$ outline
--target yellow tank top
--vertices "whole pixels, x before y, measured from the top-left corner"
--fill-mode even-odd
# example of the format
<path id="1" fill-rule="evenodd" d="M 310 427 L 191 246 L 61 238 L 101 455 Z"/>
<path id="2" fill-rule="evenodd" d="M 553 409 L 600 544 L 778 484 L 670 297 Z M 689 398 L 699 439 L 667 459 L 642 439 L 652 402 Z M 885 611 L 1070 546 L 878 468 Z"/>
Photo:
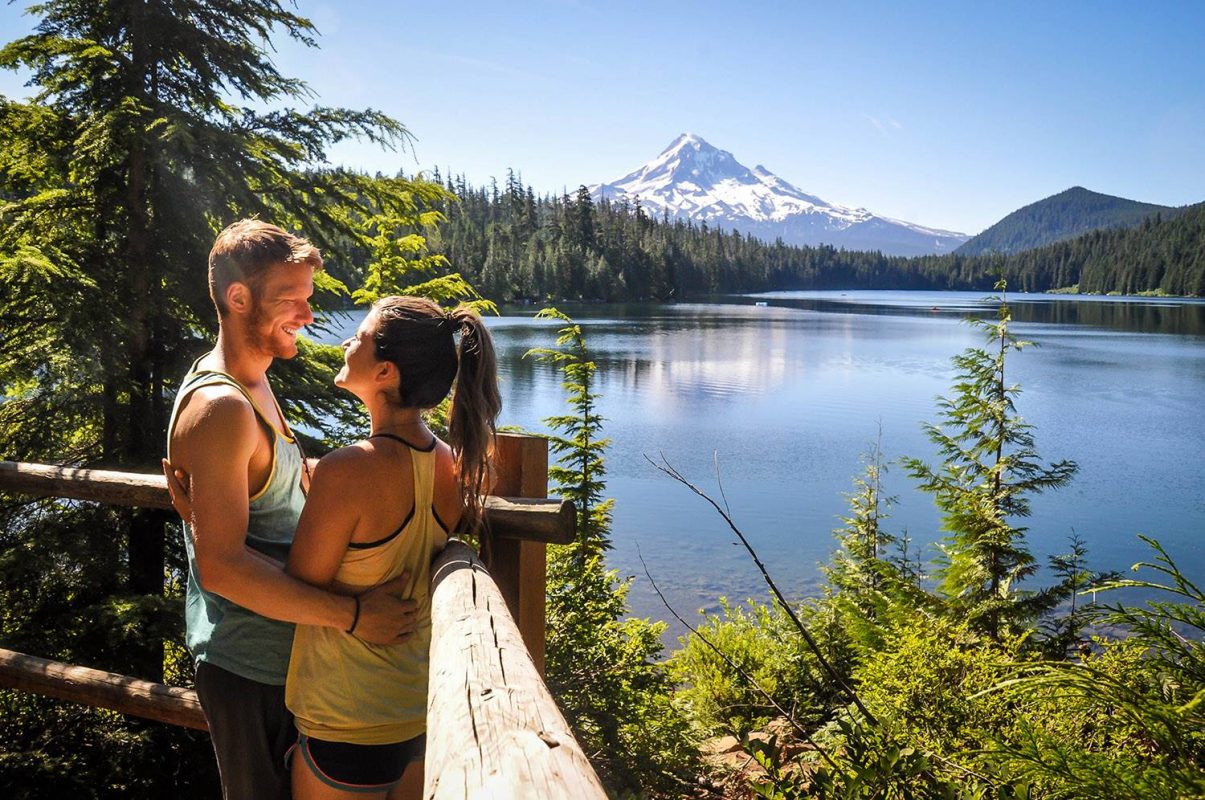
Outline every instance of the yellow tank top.
<path id="1" fill-rule="evenodd" d="M 403 441 L 409 447 L 413 466 L 415 505 L 410 515 L 393 534 L 375 542 L 351 543 L 335 576 L 336 585 L 358 594 L 409 571 L 408 596 L 418 603 L 419 627 L 413 636 L 401 645 L 382 646 L 370 644 L 333 627 L 297 625 L 286 685 L 286 706 L 295 714 L 298 731 L 318 739 L 357 744 L 390 744 L 410 739 L 425 732 L 430 637 L 430 562 L 446 543 L 447 533 L 433 507 L 435 449 L 421 450 Z"/>

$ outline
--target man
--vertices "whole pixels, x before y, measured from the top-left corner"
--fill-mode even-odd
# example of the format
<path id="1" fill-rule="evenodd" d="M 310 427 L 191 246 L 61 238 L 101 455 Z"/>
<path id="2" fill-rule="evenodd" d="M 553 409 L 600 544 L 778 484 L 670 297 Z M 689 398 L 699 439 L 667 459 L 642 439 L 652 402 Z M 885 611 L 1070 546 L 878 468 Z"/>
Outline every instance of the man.
<path id="1" fill-rule="evenodd" d="M 402 641 L 414 629 L 414 602 L 398 598 L 406 575 L 358 598 L 336 595 L 287 576 L 282 570 L 304 501 L 310 468 L 276 401 L 265 374 L 274 359 L 296 356 L 298 331 L 314 320 L 309 304 L 315 271 L 323 268 L 320 253 L 308 241 L 260 220 L 241 220 L 220 233 L 209 256 L 209 290 L 220 318 L 216 348 L 196 362 L 180 387 L 169 430 L 167 473 L 184 517 L 190 571 L 186 595 L 187 642 L 197 663 L 196 689 L 207 718 L 226 800 L 269 800 L 289 795 L 284 755 L 297 736 L 284 702 L 284 687 L 295 622 L 336 627 L 379 645 Z M 191 484 L 180 484 L 178 469 Z"/>

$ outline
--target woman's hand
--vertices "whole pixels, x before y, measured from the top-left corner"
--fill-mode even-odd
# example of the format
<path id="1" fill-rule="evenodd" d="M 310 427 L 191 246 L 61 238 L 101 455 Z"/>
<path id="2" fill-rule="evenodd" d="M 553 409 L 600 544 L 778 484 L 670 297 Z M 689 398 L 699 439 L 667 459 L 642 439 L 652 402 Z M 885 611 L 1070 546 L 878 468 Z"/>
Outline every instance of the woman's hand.
<path id="1" fill-rule="evenodd" d="M 191 477 L 182 469 L 174 468 L 167 459 L 162 459 L 162 466 L 173 508 L 177 511 L 181 519 L 191 524 L 193 511 L 190 497 L 191 491 Z"/>

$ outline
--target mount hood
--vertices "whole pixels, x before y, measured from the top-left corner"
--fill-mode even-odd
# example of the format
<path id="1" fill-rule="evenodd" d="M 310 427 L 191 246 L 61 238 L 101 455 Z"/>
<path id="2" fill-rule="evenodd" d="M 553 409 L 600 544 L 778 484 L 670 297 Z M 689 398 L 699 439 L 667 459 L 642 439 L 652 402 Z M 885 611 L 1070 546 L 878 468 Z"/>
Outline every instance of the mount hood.
<path id="1" fill-rule="evenodd" d="M 712 146 L 696 134 L 683 133 L 654 159 L 616 181 L 589 187 L 594 199 L 639 201 L 651 216 L 670 216 L 746 233 L 770 242 L 780 237 L 786 244 L 805 245 L 827 244 L 851 250 L 877 250 L 887 254 L 908 256 L 950 252 L 970 238 L 964 234 L 926 227 L 877 215 L 865 209 L 840 206 L 803 192 L 760 165 L 750 169 L 738 162 L 731 153 Z"/>

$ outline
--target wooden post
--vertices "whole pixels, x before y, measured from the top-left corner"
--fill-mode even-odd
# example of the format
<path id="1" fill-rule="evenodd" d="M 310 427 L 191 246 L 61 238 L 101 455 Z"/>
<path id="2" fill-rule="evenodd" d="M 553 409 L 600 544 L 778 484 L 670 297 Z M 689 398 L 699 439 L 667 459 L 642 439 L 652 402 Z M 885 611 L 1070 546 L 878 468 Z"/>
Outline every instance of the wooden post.
<path id="1" fill-rule="evenodd" d="M 490 571 L 510 610 L 539 674 L 544 675 L 545 648 L 546 544 L 542 542 L 493 537 L 488 551 Z M 495 469 L 498 477 L 492 494 L 512 497 L 547 498 L 548 480 L 548 446 L 546 440 L 534 436 L 501 433 L 496 438 Z"/>
<path id="2" fill-rule="evenodd" d="M 428 721 L 424 795 L 425 800 L 568 798 L 572 800 L 605 800 L 604 789 L 537 671 L 495 582 L 468 545 L 453 539 L 432 565 L 430 666 L 427 713 Z"/>

